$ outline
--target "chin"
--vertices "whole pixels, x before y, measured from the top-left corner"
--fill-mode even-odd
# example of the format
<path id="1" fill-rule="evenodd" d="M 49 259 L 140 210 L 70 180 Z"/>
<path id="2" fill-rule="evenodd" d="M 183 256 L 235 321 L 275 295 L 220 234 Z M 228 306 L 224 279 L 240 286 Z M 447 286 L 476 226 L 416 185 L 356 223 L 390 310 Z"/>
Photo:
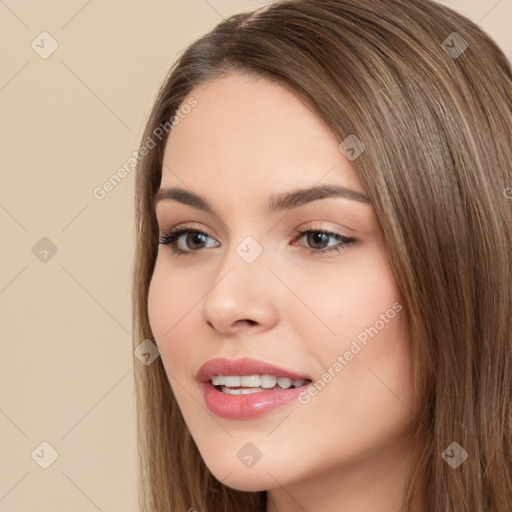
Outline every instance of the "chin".
<path id="1" fill-rule="evenodd" d="M 215 478 L 221 482 L 226 486 L 238 491 L 253 492 L 266 491 L 266 490 L 276 486 L 276 481 L 266 473 L 261 471 L 255 472 L 249 468 L 245 470 L 238 470 L 234 471 L 226 478 L 226 472 L 222 477 L 214 473 Z M 220 480 L 220 478 L 224 478 L 224 480 Z"/>
<path id="2" fill-rule="evenodd" d="M 219 462 L 212 464 L 206 460 L 205 463 L 210 471 L 216 479 L 226 486 L 239 491 L 252 492 L 264 491 L 271 488 L 276 487 L 276 480 L 269 476 L 278 472 L 280 468 L 278 468 L 274 471 L 270 468 L 268 464 L 264 464 L 262 460 L 258 461 L 253 467 L 246 467 L 236 459 L 236 463 L 225 463 Z"/>

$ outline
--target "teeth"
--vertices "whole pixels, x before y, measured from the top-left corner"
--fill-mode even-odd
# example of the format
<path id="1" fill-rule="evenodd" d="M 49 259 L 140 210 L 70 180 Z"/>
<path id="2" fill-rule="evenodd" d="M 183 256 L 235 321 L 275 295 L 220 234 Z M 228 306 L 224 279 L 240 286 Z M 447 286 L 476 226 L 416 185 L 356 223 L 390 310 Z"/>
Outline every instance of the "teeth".
<path id="1" fill-rule="evenodd" d="M 290 388 L 292 384 L 292 380 L 288 378 L 278 378 L 277 381 L 278 384 L 281 388 L 286 389 Z"/>
<path id="2" fill-rule="evenodd" d="M 214 386 L 223 386 L 223 390 L 231 388 L 249 388 L 249 391 L 243 390 L 243 393 L 240 393 L 238 389 L 231 389 L 227 392 L 231 394 L 246 394 L 259 391 L 262 389 L 272 389 L 278 385 L 280 389 L 287 389 L 293 386 L 298 388 L 304 384 L 305 380 L 301 379 L 294 380 L 284 377 L 277 378 L 277 377 L 270 375 L 228 376 L 218 375 L 212 377 L 212 382 Z"/>
<path id="3" fill-rule="evenodd" d="M 241 395 L 261 392 L 264 390 L 261 388 L 244 388 L 234 389 L 224 386 L 221 388 L 223 392 L 228 394 L 237 395 Z"/>
<path id="4" fill-rule="evenodd" d="M 213 376 L 212 378 L 212 382 L 214 386 L 222 385 L 224 382 L 224 377 L 222 376 Z"/>
<path id="5" fill-rule="evenodd" d="M 275 387 L 275 386 L 277 382 L 277 378 L 274 376 L 268 375 L 264 375 L 260 377 L 260 386 L 263 388 L 269 389 Z"/>
<path id="6" fill-rule="evenodd" d="M 245 387 L 255 388 L 260 387 L 260 377 L 257 375 L 253 375 L 251 376 L 241 376 L 240 382 L 240 386 Z"/>
<path id="7" fill-rule="evenodd" d="M 224 376 L 224 380 L 223 384 L 226 386 L 233 387 L 240 387 L 241 383 L 241 377 L 239 376 Z"/>

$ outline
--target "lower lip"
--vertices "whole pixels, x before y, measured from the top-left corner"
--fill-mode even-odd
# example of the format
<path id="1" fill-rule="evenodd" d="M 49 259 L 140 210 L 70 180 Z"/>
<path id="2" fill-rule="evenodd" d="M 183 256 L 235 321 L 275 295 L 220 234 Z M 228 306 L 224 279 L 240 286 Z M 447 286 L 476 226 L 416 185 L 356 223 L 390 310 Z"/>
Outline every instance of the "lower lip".
<path id="1" fill-rule="evenodd" d="M 217 390 L 211 382 L 202 383 L 203 389 L 203 393 L 208 409 L 217 416 L 233 419 L 248 419 L 257 417 L 265 414 L 296 399 L 298 395 L 304 391 L 308 386 L 304 386 L 280 390 L 268 390 L 242 395 L 233 395 Z"/>

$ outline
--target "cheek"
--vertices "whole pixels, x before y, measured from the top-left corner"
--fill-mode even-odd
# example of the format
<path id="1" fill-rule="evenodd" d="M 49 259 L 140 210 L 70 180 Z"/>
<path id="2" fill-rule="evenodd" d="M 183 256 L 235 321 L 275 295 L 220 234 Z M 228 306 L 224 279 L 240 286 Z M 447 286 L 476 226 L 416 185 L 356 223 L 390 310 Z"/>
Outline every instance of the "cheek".
<path id="1" fill-rule="evenodd" d="M 330 322 L 336 332 L 336 336 L 320 338 L 316 353 L 321 356 L 322 372 L 326 386 L 318 395 L 315 407 L 319 416 L 328 411 L 328 417 L 348 420 L 343 429 L 349 439 L 358 439 L 362 446 L 379 436 L 391 436 L 395 428 L 398 433 L 410 423 L 408 406 L 412 406 L 412 371 L 410 345 L 406 329 L 403 301 L 392 272 L 388 267 L 375 265 L 372 271 L 344 278 L 344 293 L 336 293 L 338 308 L 333 308 L 331 317 L 325 319 Z"/>
<path id="2" fill-rule="evenodd" d="M 181 332 L 187 324 L 188 317 L 192 314 L 190 307 L 197 299 L 192 291 L 194 287 L 185 285 L 176 280 L 176 276 L 171 276 L 169 270 L 157 261 L 148 292 L 148 314 L 150 326 L 156 343 L 161 354 L 164 365 L 168 373 L 174 374 L 179 365 L 179 361 L 185 357 L 187 348 L 190 344 L 186 343 L 173 343 L 173 340 L 177 340 Z"/>
<path id="3" fill-rule="evenodd" d="M 148 314 L 150 326 L 156 342 L 159 342 L 165 332 L 165 324 L 169 325 L 167 313 L 173 311 L 174 302 L 173 297 L 169 292 L 164 280 L 163 272 L 161 272 L 157 263 L 150 284 L 148 294 Z"/>
<path id="4" fill-rule="evenodd" d="M 340 351 L 348 350 L 352 340 L 358 338 L 363 343 L 373 338 L 376 331 L 389 334 L 393 329 L 398 331 L 391 336 L 401 335 L 399 323 L 403 306 L 398 286 L 384 255 L 377 251 L 365 253 L 359 253 L 357 257 L 347 261 L 347 265 L 340 265 L 336 272 L 328 265 L 316 272 L 309 272 L 308 280 L 304 280 L 304 274 L 294 276 L 289 274 L 286 281 L 291 284 L 297 297 L 302 300 L 291 300 L 287 310 L 295 320 L 296 329 L 307 335 L 307 339 L 315 340 L 314 347 L 317 352 L 331 355 Z M 309 312 L 305 309 L 304 305 L 308 306 Z M 323 364 L 329 362 L 322 359 Z"/>
<path id="5" fill-rule="evenodd" d="M 148 315 L 153 334 L 160 342 L 168 338 L 180 328 L 183 321 L 187 322 L 187 317 L 192 313 L 191 308 L 201 295 L 197 284 L 192 281 L 190 273 L 185 273 L 173 270 L 163 257 L 158 256 L 148 291 Z"/>
<path id="6" fill-rule="evenodd" d="M 295 307 L 296 329 L 302 340 L 311 340 L 303 347 L 318 374 L 328 389 L 319 393 L 324 397 L 314 401 L 328 409 L 327 404 L 331 403 L 331 412 L 340 408 L 340 414 L 352 414 L 355 418 L 365 406 L 376 407 L 375 413 L 380 417 L 378 402 L 385 408 L 389 405 L 388 399 L 400 408 L 401 404 L 393 394 L 398 391 L 405 402 L 410 403 L 411 379 L 410 346 L 405 326 L 405 316 L 403 302 L 396 280 L 385 258 L 380 253 L 359 259 L 357 265 L 350 265 L 350 271 L 330 272 L 329 276 L 315 275 L 315 287 L 307 286 L 297 287 L 297 291 L 322 323 L 311 315 L 305 315 L 301 304 Z M 317 414 L 322 414 L 320 407 Z"/>

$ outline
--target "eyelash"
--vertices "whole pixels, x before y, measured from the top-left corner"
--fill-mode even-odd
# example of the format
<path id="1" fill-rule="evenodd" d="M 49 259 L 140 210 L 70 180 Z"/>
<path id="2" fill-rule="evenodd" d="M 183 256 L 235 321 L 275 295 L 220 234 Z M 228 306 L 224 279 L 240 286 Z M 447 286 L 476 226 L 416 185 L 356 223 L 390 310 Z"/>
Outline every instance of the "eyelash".
<path id="1" fill-rule="evenodd" d="M 294 235 L 300 238 L 310 233 L 320 233 L 336 239 L 341 243 L 335 246 L 322 249 L 315 249 L 309 248 L 308 250 L 310 254 L 320 254 L 331 253 L 335 251 L 339 253 L 341 249 L 345 249 L 357 242 L 355 238 L 346 237 L 335 232 L 317 229 L 307 228 L 303 230 L 295 230 Z M 162 245 L 169 245 L 173 254 L 177 256 L 189 256 L 193 253 L 198 253 L 201 249 L 197 250 L 187 251 L 178 248 L 176 243 L 182 234 L 200 234 L 205 236 L 211 238 L 207 233 L 198 229 L 186 228 L 177 228 L 161 235 L 159 242 Z"/>

